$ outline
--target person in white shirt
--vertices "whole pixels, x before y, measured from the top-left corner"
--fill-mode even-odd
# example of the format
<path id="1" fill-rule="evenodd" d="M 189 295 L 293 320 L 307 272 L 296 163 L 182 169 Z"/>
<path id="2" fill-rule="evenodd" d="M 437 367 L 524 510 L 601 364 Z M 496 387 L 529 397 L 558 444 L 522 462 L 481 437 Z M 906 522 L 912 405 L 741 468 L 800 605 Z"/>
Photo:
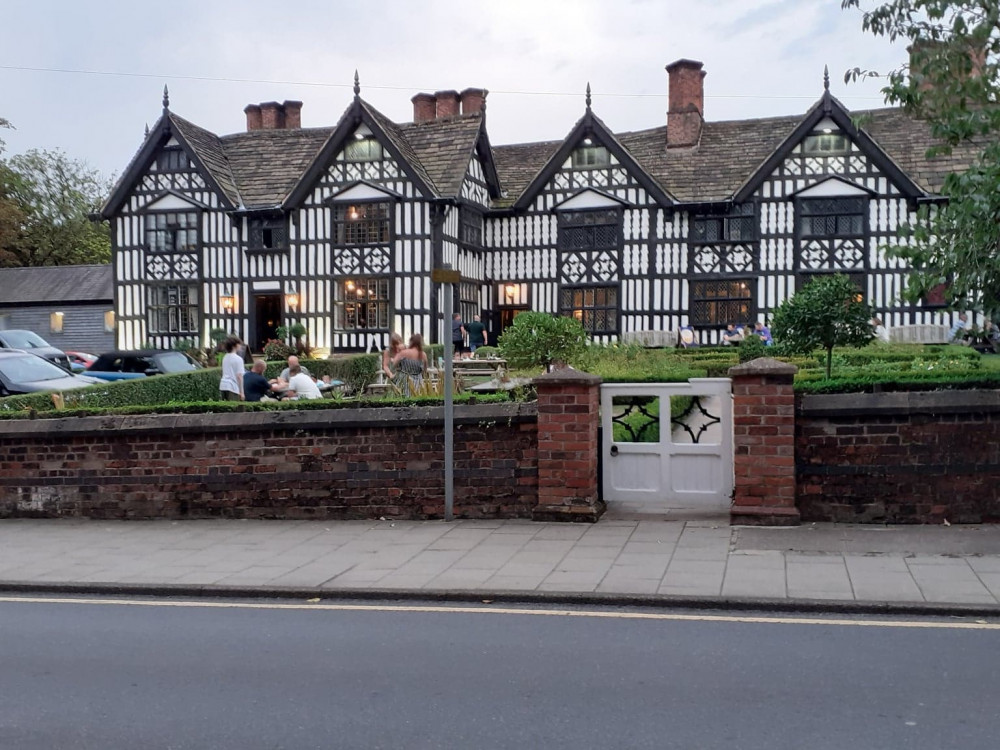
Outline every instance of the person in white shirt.
<path id="1" fill-rule="evenodd" d="M 289 392 L 286 398 L 313 399 L 320 399 L 322 395 L 317 385 L 309 375 L 305 374 L 299 366 L 295 365 L 290 367 L 289 376 Z"/>
<path id="2" fill-rule="evenodd" d="M 243 379 L 245 368 L 243 359 L 239 352 L 241 344 L 240 338 L 233 336 L 229 336 L 224 343 L 225 354 L 222 361 L 222 376 L 220 382 L 220 393 L 222 400 L 229 400 L 240 401 L 244 400 Z"/>
<path id="3" fill-rule="evenodd" d="M 289 383 L 290 371 L 292 367 L 299 367 L 301 371 L 307 375 L 312 375 L 306 367 L 300 365 L 299 358 L 295 355 L 289 355 L 287 362 L 288 366 L 284 368 L 277 379 L 271 382 L 284 383 Z"/>

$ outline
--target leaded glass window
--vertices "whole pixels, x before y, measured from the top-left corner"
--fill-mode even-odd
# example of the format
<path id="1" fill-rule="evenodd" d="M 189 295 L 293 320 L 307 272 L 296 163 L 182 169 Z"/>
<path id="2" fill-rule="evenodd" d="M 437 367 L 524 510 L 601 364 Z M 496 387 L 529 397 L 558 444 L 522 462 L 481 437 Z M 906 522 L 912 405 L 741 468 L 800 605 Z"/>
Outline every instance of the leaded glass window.
<path id="1" fill-rule="evenodd" d="M 560 291 L 560 315 L 573 317 L 580 321 L 584 328 L 589 334 L 598 335 L 616 334 L 618 330 L 618 286 L 567 287 L 563 286 Z"/>
<path id="2" fill-rule="evenodd" d="M 483 214 L 480 212 L 468 206 L 462 206 L 460 210 L 460 240 L 462 244 L 468 247 L 481 248 L 483 244 Z"/>
<path id="3" fill-rule="evenodd" d="M 800 230 L 802 237 L 825 238 L 848 238 L 863 237 L 865 233 L 865 217 L 867 209 L 867 198 L 839 197 L 837 198 L 804 198 L 799 202 Z"/>
<path id="4" fill-rule="evenodd" d="M 558 241 L 560 250 L 587 250 L 616 248 L 620 245 L 621 223 L 620 212 L 616 210 L 597 210 L 595 211 L 584 211 L 564 212 L 559 215 L 559 232 Z"/>
<path id="5" fill-rule="evenodd" d="M 345 331 L 372 330 L 388 331 L 389 327 L 390 306 L 389 289 L 390 279 L 383 277 L 341 280 L 337 283 L 336 290 L 337 297 L 335 301 L 337 329 Z"/>
<path id="6" fill-rule="evenodd" d="M 193 251 L 198 249 L 199 243 L 199 214 L 195 212 L 171 212 L 169 213 L 150 213 L 145 215 L 145 244 L 148 251 L 157 252 Z"/>
<path id="7" fill-rule="evenodd" d="M 383 149 L 381 144 L 373 137 L 366 137 L 347 141 L 344 148 L 344 157 L 347 162 L 363 162 L 378 161 L 383 158 Z"/>
<path id="8" fill-rule="evenodd" d="M 849 151 L 850 141 L 844 133 L 818 133 L 807 136 L 803 142 L 803 152 L 807 155 L 814 156 L 837 155 L 845 154 Z"/>
<path id="9" fill-rule="evenodd" d="M 716 215 L 701 215 L 693 216 L 691 220 L 690 239 L 692 243 L 712 243 L 753 242 L 756 237 L 756 212 L 754 203 L 746 203 L 732 206 L 727 213 Z"/>
<path id="10" fill-rule="evenodd" d="M 583 144 L 572 152 L 571 165 L 573 169 L 586 169 L 600 167 L 607 167 L 610 163 L 610 156 L 608 150 L 604 146 Z"/>
<path id="11" fill-rule="evenodd" d="M 150 334 L 198 334 L 198 287 L 194 285 L 156 285 L 147 287 L 148 298 L 148 328 Z"/>
<path id="12" fill-rule="evenodd" d="M 697 326 L 720 327 L 733 323 L 737 325 L 749 323 L 754 313 L 753 282 L 749 279 L 714 280 L 692 281 L 690 287 L 690 306 L 689 315 L 691 324 Z"/>
<path id="13" fill-rule="evenodd" d="M 339 204 L 335 205 L 335 215 L 334 240 L 336 244 L 349 245 L 382 244 L 389 242 L 390 236 L 389 218 L 390 214 L 390 202 L 374 202 L 349 205 Z"/>
<path id="14" fill-rule="evenodd" d="M 185 151 L 180 148 L 170 148 L 162 151 L 157 155 L 157 167 L 160 172 L 178 172 L 187 171 L 192 167 Z"/>
<path id="15" fill-rule="evenodd" d="M 249 219 L 249 250 L 268 250 L 283 249 L 288 246 L 287 225 L 284 217 L 259 217 Z"/>

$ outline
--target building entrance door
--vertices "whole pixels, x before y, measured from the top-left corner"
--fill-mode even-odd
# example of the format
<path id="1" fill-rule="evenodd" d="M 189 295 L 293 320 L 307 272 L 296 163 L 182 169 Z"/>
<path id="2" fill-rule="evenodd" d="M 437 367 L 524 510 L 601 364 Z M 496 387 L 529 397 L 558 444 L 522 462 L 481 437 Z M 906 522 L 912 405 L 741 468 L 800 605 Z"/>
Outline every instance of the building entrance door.
<path id="1" fill-rule="evenodd" d="M 498 323 L 496 335 L 498 337 L 502 334 L 504 330 L 512 325 L 515 318 L 521 313 L 529 310 L 529 306 L 500 306 L 497 312 L 498 318 Z"/>
<path id="2" fill-rule="evenodd" d="M 253 338 L 250 344 L 253 351 L 261 352 L 268 340 L 277 338 L 277 329 L 281 323 L 282 311 L 282 294 L 254 294 L 254 321 L 252 330 Z"/>

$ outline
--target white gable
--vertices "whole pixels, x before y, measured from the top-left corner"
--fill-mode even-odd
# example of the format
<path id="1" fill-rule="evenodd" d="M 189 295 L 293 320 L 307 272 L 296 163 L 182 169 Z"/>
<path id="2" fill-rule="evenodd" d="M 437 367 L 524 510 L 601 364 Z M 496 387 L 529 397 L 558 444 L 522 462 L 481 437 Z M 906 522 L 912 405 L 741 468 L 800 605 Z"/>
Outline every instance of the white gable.
<path id="1" fill-rule="evenodd" d="M 175 137 L 171 136 L 171 137 L 165 145 L 165 147 L 176 147 L 180 146 L 180 144 Z"/>
<path id="2" fill-rule="evenodd" d="M 582 191 L 570 198 L 555 206 L 555 210 L 571 210 L 612 207 L 618 207 L 622 205 L 622 201 L 616 199 L 601 192 L 591 189 L 587 189 Z"/>
<path id="3" fill-rule="evenodd" d="M 795 193 L 796 197 L 844 197 L 849 196 L 870 195 L 870 192 L 854 184 L 835 177 L 831 177 Z"/>
<path id="4" fill-rule="evenodd" d="M 831 132 L 839 132 L 840 128 L 831 118 L 825 117 L 816 124 L 813 129 L 814 131 Z"/>
<path id="5" fill-rule="evenodd" d="M 173 193 L 168 193 L 145 205 L 145 210 L 156 211 L 185 210 L 189 210 L 193 208 L 204 208 L 203 205 L 193 200 L 189 200 Z"/>
<path id="6" fill-rule="evenodd" d="M 330 199 L 335 202 L 352 202 L 370 200 L 384 200 L 396 197 L 396 194 L 365 183 L 359 183 L 338 192 Z"/>

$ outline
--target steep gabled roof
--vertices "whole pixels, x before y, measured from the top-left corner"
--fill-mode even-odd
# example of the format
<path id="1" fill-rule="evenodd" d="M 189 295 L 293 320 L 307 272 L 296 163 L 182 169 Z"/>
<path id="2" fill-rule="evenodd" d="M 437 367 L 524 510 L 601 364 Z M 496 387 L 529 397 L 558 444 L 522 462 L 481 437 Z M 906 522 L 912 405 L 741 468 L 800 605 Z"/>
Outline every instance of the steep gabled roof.
<path id="1" fill-rule="evenodd" d="M 240 205 L 240 193 L 221 140 L 214 134 L 170 112 L 168 116 L 172 125 L 188 144 L 209 175 L 216 183 L 232 206 Z"/>
<path id="2" fill-rule="evenodd" d="M 326 128 L 258 130 L 223 136 L 219 139 L 223 145 L 241 194 L 244 207 L 250 210 L 279 207 L 308 168 L 315 160 L 321 148 L 333 132 L 333 128 Z"/>
<path id="3" fill-rule="evenodd" d="M 563 141 L 540 142 L 497 146 L 493 148 L 494 159 L 505 194 L 497 203 L 500 207 L 512 205 L 515 199 L 520 196 L 544 166 L 559 149 Z"/>
<path id="4" fill-rule="evenodd" d="M 471 159 L 476 152 L 477 144 L 483 131 L 483 118 L 480 112 L 418 123 L 409 123 L 399 126 L 400 136 L 410 144 L 415 157 L 423 167 L 429 179 L 441 196 L 454 197 L 459 195 Z"/>
<path id="5" fill-rule="evenodd" d="M 111 264 L 90 265 L 8 268 L 0 269 L 0 305 L 7 307 L 19 305 L 100 302 L 110 303 L 113 299 L 113 278 Z"/>

